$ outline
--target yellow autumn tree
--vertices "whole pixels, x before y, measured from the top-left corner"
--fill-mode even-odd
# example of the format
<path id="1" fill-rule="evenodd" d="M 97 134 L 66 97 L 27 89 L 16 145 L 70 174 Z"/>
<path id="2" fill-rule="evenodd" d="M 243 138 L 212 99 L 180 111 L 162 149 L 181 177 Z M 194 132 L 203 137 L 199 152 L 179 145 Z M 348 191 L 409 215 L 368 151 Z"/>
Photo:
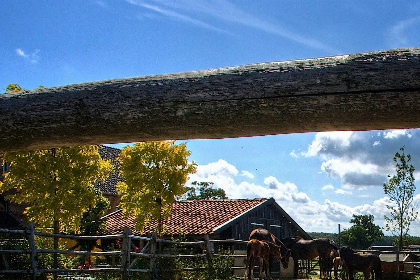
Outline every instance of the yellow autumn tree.
<path id="1" fill-rule="evenodd" d="M 121 197 L 121 201 L 120 206 L 127 215 L 134 215 L 136 220 L 137 229 L 142 231 L 146 223 L 154 219 L 159 223 L 155 231 L 161 236 L 163 229 L 163 221 L 169 216 L 172 204 L 175 200 L 175 197 L 180 196 L 186 192 L 185 184 L 188 179 L 188 175 L 195 172 L 197 164 L 188 162 L 188 158 L 191 153 L 186 148 L 185 144 L 176 145 L 174 141 L 156 141 L 154 142 L 145 142 L 137 143 L 133 146 L 126 146 L 121 152 L 119 157 L 120 167 L 120 173 L 124 181 L 117 184 L 117 190 Z"/>
<path id="2" fill-rule="evenodd" d="M 25 90 L 23 89 L 17 84 L 9 84 L 5 89 L 6 93 L 13 93 L 23 91 Z"/>
<path id="3" fill-rule="evenodd" d="M 3 182 L 0 182 L 0 193 L 10 192 L 4 197 L 11 202 L 26 205 L 25 213 L 38 227 L 54 227 L 54 232 L 65 231 L 77 231 L 83 213 L 95 205 L 99 195 L 94 191 L 94 183 L 100 180 L 104 180 L 109 174 L 113 167 L 110 161 L 103 160 L 98 152 L 98 146 L 87 145 L 85 146 L 66 147 L 32 151 L 8 152 L 4 154 L 3 161 L 10 163 L 10 171 L 5 174 Z"/>

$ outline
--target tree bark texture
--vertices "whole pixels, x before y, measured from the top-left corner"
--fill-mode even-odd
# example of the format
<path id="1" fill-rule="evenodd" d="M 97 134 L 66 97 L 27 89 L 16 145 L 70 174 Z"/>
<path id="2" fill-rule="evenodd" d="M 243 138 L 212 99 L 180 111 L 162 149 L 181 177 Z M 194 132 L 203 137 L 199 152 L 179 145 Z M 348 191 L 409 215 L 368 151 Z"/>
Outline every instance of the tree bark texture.
<path id="1" fill-rule="evenodd" d="M 420 127 L 420 48 L 412 48 L 291 61 L 273 62 L 172 74 L 145 76 L 79 84 L 0 95 L 0 153 L 7 151 L 77 145 L 175 139 L 224 138 L 321 131 L 394 129 Z"/>

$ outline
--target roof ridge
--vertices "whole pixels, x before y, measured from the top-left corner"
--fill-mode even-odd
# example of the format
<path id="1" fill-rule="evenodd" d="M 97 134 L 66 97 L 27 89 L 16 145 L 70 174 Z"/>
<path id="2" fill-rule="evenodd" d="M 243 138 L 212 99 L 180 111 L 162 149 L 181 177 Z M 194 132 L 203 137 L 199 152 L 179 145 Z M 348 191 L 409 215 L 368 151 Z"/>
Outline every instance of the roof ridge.
<path id="1" fill-rule="evenodd" d="M 227 198 L 229 199 L 203 199 L 185 200 L 178 200 L 174 202 L 200 202 L 207 201 L 212 202 L 229 201 L 251 201 L 264 200 L 268 200 L 271 198 L 254 198 L 248 199 L 250 198 L 231 199 Z"/>
<path id="2" fill-rule="evenodd" d="M 121 209 L 119 209 L 106 215 L 100 218 L 101 219 L 105 219 L 118 213 L 124 211 Z"/>

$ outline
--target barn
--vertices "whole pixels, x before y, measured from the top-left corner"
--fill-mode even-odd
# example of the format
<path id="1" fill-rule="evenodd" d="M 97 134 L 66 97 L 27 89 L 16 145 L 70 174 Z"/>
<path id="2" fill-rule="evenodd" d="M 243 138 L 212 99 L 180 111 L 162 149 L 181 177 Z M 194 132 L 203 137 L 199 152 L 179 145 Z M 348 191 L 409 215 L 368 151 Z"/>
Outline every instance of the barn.
<path id="1" fill-rule="evenodd" d="M 291 236 L 298 235 L 306 239 L 310 239 L 310 237 L 277 203 L 274 198 L 257 198 L 253 199 L 234 199 L 212 200 L 193 200 L 175 201 L 172 207 L 171 215 L 164 223 L 164 237 L 175 237 L 183 235 L 192 240 L 203 240 L 206 235 L 209 235 L 211 239 L 225 239 L 247 240 L 251 231 L 256 228 L 266 228 L 279 238 L 285 238 Z M 139 232 L 136 228 L 136 224 L 134 216 L 126 216 L 120 209 L 104 217 L 106 231 L 111 234 L 117 234 L 122 233 L 125 227 L 129 228 L 132 233 L 140 235 L 150 235 L 156 228 L 156 222 L 151 222 L 145 226 L 144 232 Z"/>

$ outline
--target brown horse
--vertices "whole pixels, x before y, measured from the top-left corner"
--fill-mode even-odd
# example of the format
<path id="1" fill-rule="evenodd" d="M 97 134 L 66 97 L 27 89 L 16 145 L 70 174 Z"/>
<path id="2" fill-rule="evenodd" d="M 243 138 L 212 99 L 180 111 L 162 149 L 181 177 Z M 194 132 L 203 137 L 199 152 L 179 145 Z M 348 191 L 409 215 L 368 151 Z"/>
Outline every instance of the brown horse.
<path id="1" fill-rule="evenodd" d="M 294 276 L 297 277 L 298 271 L 298 265 L 297 260 L 301 259 L 306 260 L 311 260 L 319 256 L 320 272 L 320 277 L 328 277 L 327 273 L 331 269 L 332 265 L 332 252 L 337 251 L 338 247 L 329 239 L 322 238 L 310 240 L 305 240 L 301 238 L 295 237 L 290 237 L 281 241 L 291 250 L 291 255 L 295 262 L 295 269 Z"/>
<path id="2" fill-rule="evenodd" d="M 291 252 L 283 243 L 283 242 L 267 230 L 262 228 L 257 228 L 252 231 L 249 237 L 249 240 L 253 239 L 257 239 L 257 240 L 270 242 L 280 246 L 281 258 L 281 262 L 284 269 L 288 268 L 289 260 L 290 255 L 291 257 Z"/>
<path id="3" fill-rule="evenodd" d="M 271 279 L 269 265 L 269 257 L 272 255 L 278 259 L 281 257 L 280 252 L 280 246 L 277 245 L 271 242 L 256 240 L 258 239 L 251 239 L 247 244 L 247 267 L 245 276 L 245 280 L 247 275 L 248 275 L 251 280 L 253 279 L 253 274 L 254 264 L 257 257 L 260 257 L 259 276 L 261 280 L 263 269 L 265 272 L 265 276 Z"/>
<path id="4" fill-rule="evenodd" d="M 358 271 L 363 272 L 365 280 L 369 279 L 371 270 L 374 275 L 374 279 L 382 279 L 382 271 L 380 258 L 376 255 L 372 254 L 365 254 L 361 255 L 354 251 L 348 247 L 341 247 L 339 250 L 340 257 L 343 259 L 345 266 L 342 267 L 347 267 L 348 272 L 350 280 L 354 280 L 354 273 Z"/>
<path id="5" fill-rule="evenodd" d="M 333 265 L 335 270 L 338 270 L 339 265 L 340 266 L 342 267 L 343 275 L 343 279 L 348 279 L 349 271 L 344 261 L 341 257 L 335 257 L 333 260 Z M 372 268 L 371 266 L 368 267 L 364 267 L 363 271 L 357 268 L 354 269 L 354 273 L 358 272 L 362 272 L 364 276 L 364 279 L 367 280 L 371 277 L 370 276 Z"/>

